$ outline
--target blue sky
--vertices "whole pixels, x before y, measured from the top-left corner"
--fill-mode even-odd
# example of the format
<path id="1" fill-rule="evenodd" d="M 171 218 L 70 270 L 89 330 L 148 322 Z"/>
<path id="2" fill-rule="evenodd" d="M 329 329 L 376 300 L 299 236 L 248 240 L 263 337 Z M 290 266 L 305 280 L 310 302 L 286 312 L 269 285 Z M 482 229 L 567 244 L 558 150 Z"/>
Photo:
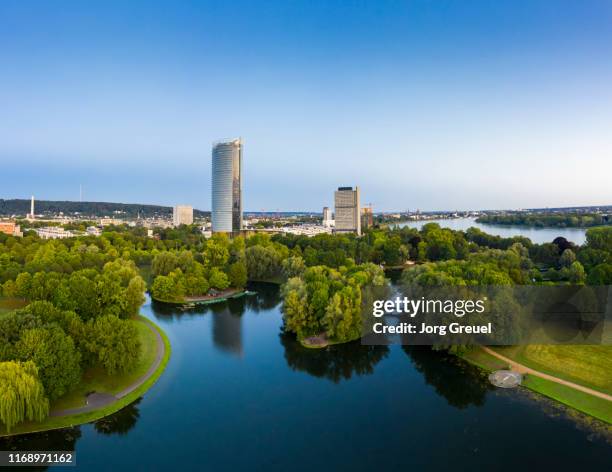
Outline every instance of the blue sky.
<path id="1" fill-rule="evenodd" d="M 78 199 L 81 182 L 86 200 L 172 204 L 185 203 L 209 210 L 211 141 L 241 135 L 245 141 L 244 184 L 246 210 L 317 210 L 332 203 L 334 187 L 360 184 L 363 202 L 372 202 L 376 210 L 507 208 L 612 204 L 612 1 L 341 1 L 95 2 L 36 2 L 3 0 L 0 5 L 0 198 Z"/>

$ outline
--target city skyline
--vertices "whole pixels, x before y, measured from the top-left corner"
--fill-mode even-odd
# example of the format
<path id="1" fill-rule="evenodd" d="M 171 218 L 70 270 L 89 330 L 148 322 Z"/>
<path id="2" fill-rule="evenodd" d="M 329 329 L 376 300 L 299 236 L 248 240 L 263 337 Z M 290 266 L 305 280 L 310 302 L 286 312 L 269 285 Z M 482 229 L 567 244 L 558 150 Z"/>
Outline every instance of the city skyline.
<path id="1" fill-rule="evenodd" d="M 377 211 L 501 209 L 610 205 L 612 197 L 607 176 L 611 174 L 612 70 L 608 46 L 612 40 L 612 5 L 606 2 L 535 1 L 523 4 L 482 1 L 441 5 L 425 2 L 391 2 L 316 4 L 303 2 L 266 4 L 198 2 L 167 8 L 170 3 L 150 2 L 144 5 L 107 2 L 103 5 L 63 2 L 36 5 L 35 16 L 28 2 L 4 2 L 0 6 L 0 16 L 5 20 L 0 35 L 0 53 L 6 66 L 0 76 L 0 157 L 3 179 L 1 198 L 28 198 L 33 193 L 43 200 L 80 200 L 93 201 L 148 203 L 171 206 L 186 202 L 201 210 L 211 210 L 209 146 L 218 136 L 244 135 L 247 146 L 244 177 L 245 211 L 316 211 L 333 203 L 332 189 L 354 181 Z M 235 27 L 228 31 L 224 26 L 230 17 Z"/>

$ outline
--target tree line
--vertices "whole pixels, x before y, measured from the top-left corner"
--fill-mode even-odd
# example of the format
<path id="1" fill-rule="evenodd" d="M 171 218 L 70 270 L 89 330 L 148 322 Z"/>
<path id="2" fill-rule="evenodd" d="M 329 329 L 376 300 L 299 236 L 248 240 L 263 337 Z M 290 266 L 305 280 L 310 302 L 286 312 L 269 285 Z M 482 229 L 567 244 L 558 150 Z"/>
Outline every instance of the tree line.
<path id="1" fill-rule="evenodd" d="M 612 216 L 595 213 L 585 213 L 570 212 L 566 213 L 517 213 L 494 215 L 483 215 L 475 220 L 480 223 L 504 225 L 511 225 L 537 227 L 557 227 L 561 228 L 568 227 L 582 227 L 582 228 L 612 224 Z"/>

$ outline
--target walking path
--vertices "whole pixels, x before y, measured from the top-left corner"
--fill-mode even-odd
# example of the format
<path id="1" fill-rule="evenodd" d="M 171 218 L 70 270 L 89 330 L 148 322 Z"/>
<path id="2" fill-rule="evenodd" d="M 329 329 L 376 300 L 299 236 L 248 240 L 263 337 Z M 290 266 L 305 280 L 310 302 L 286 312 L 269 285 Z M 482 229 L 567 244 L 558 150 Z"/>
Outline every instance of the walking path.
<path id="1" fill-rule="evenodd" d="M 484 351 L 493 356 L 509 364 L 511 369 L 522 374 L 527 374 L 534 375 L 583 392 L 595 396 L 612 402 L 612 395 L 607 394 L 582 385 L 578 384 L 550 375 L 530 368 L 511 359 L 485 346 L 481 346 Z"/>
<path id="2" fill-rule="evenodd" d="M 147 325 L 154 333 L 156 337 L 156 356 L 154 361 L 145 374 L 139 378 L 133 383 L 121 391 L 115 394 L 103 393 L 93 393 L 87 397 L 87 404 L 81 407 L 70 409 L 58 410 L 50 412 L 50 416 L 54 417 L 80 414 L 96 410 L 108 406 L 124 397 L 138 388 L 148 380 L 156 371 L 160 365 L 165 354 L 165 346 L 161 334 L 148 319 L 144 321 Z"/>

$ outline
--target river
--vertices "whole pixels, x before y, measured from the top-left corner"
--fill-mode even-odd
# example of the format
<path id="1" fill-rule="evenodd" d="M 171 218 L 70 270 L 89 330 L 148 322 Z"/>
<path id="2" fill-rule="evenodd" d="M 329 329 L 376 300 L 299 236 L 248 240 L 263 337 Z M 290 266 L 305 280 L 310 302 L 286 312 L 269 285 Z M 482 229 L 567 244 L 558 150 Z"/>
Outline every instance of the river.
<path id="1" fill-rule="evenodd" d="M 541 228 L 537 227 L 496 225 L 476 223 L 475 218 L 457 218 L 455 219 L 447 219 L 425 220 L 403 222 L 396 225 L 400 227 L 407 226 L 419 229 L 425 224 L 433 222 L 437 223 L 441 226 L 455 230 L 466 230 L 470 227 L 476 227 L 487 233 L 504 237 L 523 236 L 529 238 L 535 243 L 543 243 L 552 242 L 556 237 L 561 236 L 574 243 L 580 245 L 586 241 L 586 228 Z"/>
<path id="2" fill-rule="evenodd" d="M 612 456 L 610 438 L 567 416 L 561 408 L 526 391 L 493 389 L 480 371 L 455 358 L 420 347 L 369 347 L 354 343 L 321 350 L 303 349 L 291 335 L 283 335 L 278 286 L 259 284 L 253 287 L 259 294 L 185 312 L 148 301 L 141 311 L 166 330 L 174 350 L 166 372 L 143 398 L 107 419 L 75 428 L 0 441 L 0 448 L 76 450 L 77 470 L 204 470 L 208 471 L 241 470 L 513 470 L 529 469 L 566 470 L 608 470 Z"/>

